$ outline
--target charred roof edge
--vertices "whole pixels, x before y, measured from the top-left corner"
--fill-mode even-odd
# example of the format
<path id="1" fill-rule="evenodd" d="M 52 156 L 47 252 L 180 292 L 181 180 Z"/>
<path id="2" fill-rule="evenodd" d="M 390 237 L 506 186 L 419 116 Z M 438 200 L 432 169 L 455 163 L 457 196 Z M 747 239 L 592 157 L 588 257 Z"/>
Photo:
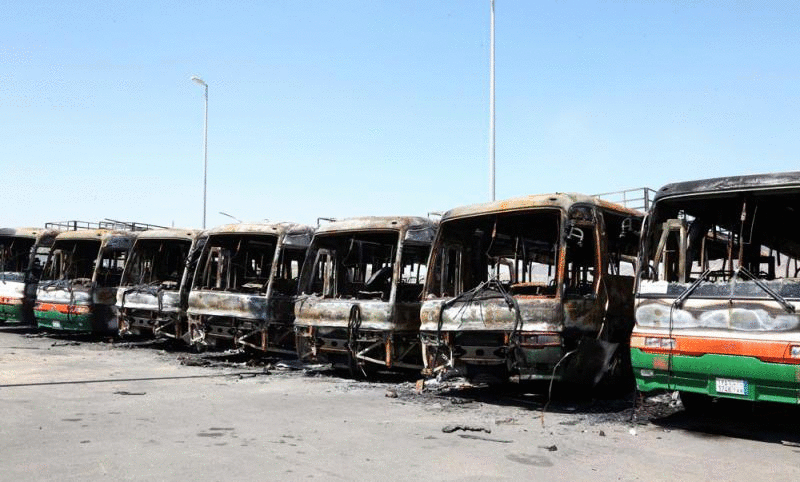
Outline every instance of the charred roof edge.
<path id="1" fill-rule="evenodd" d="M 671 183 L 659 188 L 652 203 L 678 196 L 683 196 L 734 192 L 739 191 L 747 191 L 800 188 L 800 170 L 791 172 L 769 173 L 762 174 L 731 176 Z"/>

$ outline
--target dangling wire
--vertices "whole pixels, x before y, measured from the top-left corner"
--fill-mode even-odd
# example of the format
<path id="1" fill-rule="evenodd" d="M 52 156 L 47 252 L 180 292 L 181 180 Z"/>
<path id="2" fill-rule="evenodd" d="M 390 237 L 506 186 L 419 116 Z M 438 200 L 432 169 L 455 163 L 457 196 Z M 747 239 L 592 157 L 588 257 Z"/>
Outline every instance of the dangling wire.
<path id="1" fill-rule="evenodd" d="M 464 292 L 442 304 L 438 314 L 437 331 L 437 348 L 434 359 L 438 359 L 443 342 L 442 336 L 443 316 L 445 310 L 459 302 L 463 303 L 452 319 L 458 319 L 469 305 L 476 301 L 480 301 L 498 298 L 503 298 L 510 311 L 515 313 L 514 324 L 506 346 L 506 353 L 507 359 L 512 358 L 515 365 L 520 359 L 516 356 L 519 345 L 519 333 L 522 329 L 523 323 L 518 303 L 514 297 L 510 295 L 496 278 L 491 278 L 472 289 Z"/>
<path id="2" fill-rule="evenodd" d="M 348 338 L 347 345 L 354 363 L 361 369 L 366 377 L 366 373 L 361 365 L 358 361 L 357 354 L 357 343 L 362 320 L 361 315 L 360 305 L 354 303 L 351 307 L 348 318 L 347 334 Z"/>
<path id="3" fill-rule="evenodd" d="M 541 413 L 541 421 L 543 427 L 544 425 L 544 415 L 547 409 L 552 398 L 552 390 L 555 378 L 555 374 L 559 367 L 562 362 L 579 350 L 576 348 L 564 354 L 561 359 L 557 362 L 553 369 L 552 375 L 550 381 L 548 389 L 548 397 L 546 402 L 542 408 Z"/>

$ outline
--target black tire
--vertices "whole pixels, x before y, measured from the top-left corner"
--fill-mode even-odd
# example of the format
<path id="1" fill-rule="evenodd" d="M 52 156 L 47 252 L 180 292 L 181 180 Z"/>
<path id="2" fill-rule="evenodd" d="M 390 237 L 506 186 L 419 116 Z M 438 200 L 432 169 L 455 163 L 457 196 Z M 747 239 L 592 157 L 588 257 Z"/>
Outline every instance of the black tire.
<path id="1" fill-rule="evenodd" d="M 681 401 L 686 411 L 690 413 L 703 414 L 710 412 L 712 407 L 713 398 L 707 395 L 693 392 L 686 392 L 682 391 L 679 392 Z"/>

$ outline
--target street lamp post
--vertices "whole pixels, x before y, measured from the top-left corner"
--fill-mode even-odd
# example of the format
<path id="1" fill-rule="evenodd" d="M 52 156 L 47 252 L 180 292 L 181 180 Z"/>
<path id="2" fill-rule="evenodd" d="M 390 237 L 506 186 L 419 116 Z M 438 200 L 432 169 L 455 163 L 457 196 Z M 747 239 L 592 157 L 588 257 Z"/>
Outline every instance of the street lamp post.
<path id="1" fill-rule="evenodd" d="M 204 128 L 204 168 L 203 191 L 203 215 L 202 228 L 206 229 L 206 211 L 207 189 L 207 145 L 208 123 L 208 85 L 199 76 L 192 76 L 191 80 L 204 88 L 205 111 Z"/>
<path id="2" fill-rule="evenodd" d="M 495 19 L 494 8 L 495 0 L 490 0 L 490 93 L 490 145 L 489 150 L 490 172 L 490 200 L 495 202 L 495 108 Z"/>

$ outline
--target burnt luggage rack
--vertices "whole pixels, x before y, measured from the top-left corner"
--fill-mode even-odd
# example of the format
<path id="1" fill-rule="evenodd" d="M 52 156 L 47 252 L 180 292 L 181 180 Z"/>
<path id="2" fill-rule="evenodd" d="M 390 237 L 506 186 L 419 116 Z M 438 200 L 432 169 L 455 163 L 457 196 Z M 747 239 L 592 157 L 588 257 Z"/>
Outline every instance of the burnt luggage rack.
<path id="1" fill-rule="evenodd" d="M 649 209 L 656 191 L 647 187 L 643 187 L 625 190 L 592 195 L 595 197 L 618 204 L 630 209 L 635 209 L 646 213 Z"/>
<path id="2" fill-rule="evenodd" d="M 152 229 L 167 229 L 166 227 L 147 223 L 119 221 L 106 218 L 104 220 L 97 222 L 73 220 L 56 222 L 51 222 L 45 223 L 45 228 L 50 229 L 56 229 L 70 231 L 75 231 L 85 229 L 103 229 L 129 231 L 144 231 Z"/>

